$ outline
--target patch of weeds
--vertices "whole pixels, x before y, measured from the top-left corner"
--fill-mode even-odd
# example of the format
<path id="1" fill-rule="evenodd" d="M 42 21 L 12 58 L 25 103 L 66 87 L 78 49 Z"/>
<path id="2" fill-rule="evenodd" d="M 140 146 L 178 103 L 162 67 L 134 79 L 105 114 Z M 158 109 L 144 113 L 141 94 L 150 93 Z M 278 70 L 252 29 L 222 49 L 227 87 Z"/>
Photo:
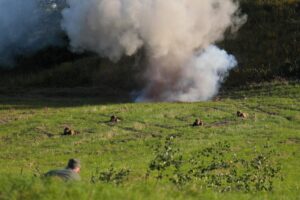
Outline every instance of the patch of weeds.
<path id="1" fill-rule="evenodd" d="M 39 167 L 40 166 L 34 166 L 33 171 L 32 169 L 33 173 L 33 176 L 36 177 L 43 177 L 44 174 L 42 172 Z M 23 173 L 23 169 L 21 169 L 21 176 Z"/>
<path id="2" fill-rule="evenodd" d="M 175 147 L 174 140 L 176 138 L 171 137 L 167 137 L 163 145 L 155 149 L 155 158 L 150 162 L 147 176 L 150 176 L 152 171 L 156 174 L 155 178 L 159 180 L 164 179 L 168 180 L 180 187 L 190 182 L 195 182 L 205 188 L 211 188 L 220 192 L 235 191 L 242 191 L 246 192 L 259 191 L 273 191 L 274 187 L 273 186 L 274 179 L 279 178 L 280 167 L 278 163 L 272 162 L 272 159 L 275 154 L 275 151 L 270 149 L 269 145 L 264 146 L 263 152 L 257 153 L 251 158 L 246 159 L 238 156 L 232 151 L 231 146 L 228 142 L 219 142 L 209 147 L 203 149 L 193 154 L 186 158 L 183 157 L 179 149 Z"/>
<path id="3" fill-rule="evenodd" d="M 174 149 L 174 144 L 173 140 L 176 138 L 173 136 L 168 136 L 165 140 L 164 145 L 158 145 L 155 149 L 155 153 L 156 155 L 149 165 L 149 169 L 153 171 L 155 170 L 159 171 L 161 170 L 165 170 L 169 167 L 171 166 L 178 167 L 178 166 L 180 163 L 182 157 L 180 156 L 179 158 L 175 158 L 175 156 L 179 151 L 179 149 L 175 148 Z"/>
<path id="4" fill-rule="evenodd" d="M 266 153 L 261 153 L 257 155 L 250 159 L 245 159 L 239 158 L 234 154 L 233 156 L 226 159 L 223 155 L 218 160 L 214 158 L 209 162 L 205 164 L 202 161 L 188 172 L 192 174 L 192 176 L 197 178 L 204 182 L 207 187 L 216 189 L 222 192 L 235 190 L 248 192 L 253 191 L 273 191 L 273 181 L 277 176 L 280 170 L 279 165 L 271 163 L 272 152 L 268 152 Z"/>
<path id="5" fill-rule="evenodd" d="M 131 170 L 123 168 L 119 170 L 114 169 L 113 165 L 112 167 L 111 165 L 110 168 L 105 171 L 101 171 L 101 173 L 97 168 L 95 174 L 92 175 L 91 179 L 91 183 L 95 183 L 94 184 L 101 182 L 108 183 L 112 183 L 118 185 L 122 184 L 125 180 L 127 180 Z"/>
<path id="6" fill-rule="evenodd" d="M 158 145 L 155 149 L 155 158 L 150 162 L 148 171 L 146 176 L 148 177 L 150 174 L 150 172 L 154 172 L 156 174 L 155 176 L 157 180 L 162 179 L 168 177 L 172 182 L 177 183 L 181 183 L 186 181 L 184 180 L 188 179 L 190 179 L 180 172 L 182 164 L 183 164 L 182 155 L 178 154 L 180 153 L 178 148 L 175 148 L 174 143 L 174 139 L 177 137 L 173 135 L 169 136 L 167 136 L 165 140 L 163 145 Z"/>

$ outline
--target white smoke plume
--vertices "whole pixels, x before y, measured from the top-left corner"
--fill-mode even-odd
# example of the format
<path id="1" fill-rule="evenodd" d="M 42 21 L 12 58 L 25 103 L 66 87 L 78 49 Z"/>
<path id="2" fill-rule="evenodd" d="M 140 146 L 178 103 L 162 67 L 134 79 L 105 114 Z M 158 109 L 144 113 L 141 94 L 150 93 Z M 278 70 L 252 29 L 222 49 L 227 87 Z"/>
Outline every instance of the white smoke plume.
<path id="1" fill-rule="evenodd" d="M 212 45 L 223 39 L 225 31 L 229 28 L 235 30 L 245 22 L 245 17 L 238 17 L 238 4 L 232 0 L 83 0 L 67 0 L 68 7 L 63 10 L 63 16 L 62 27 L 70 38 L 71 46 L 74 51 L 83 51 L 87 50 L 96 52 L 100 55 L 116 61 L 124 55 L 133 56 L 140 48 L 144 48 L 148 54 L 149 64 L 145 73 L 145 78 L 148 84 L 137 99 L 137 101 L 191 101 L 208 100 L 216 94 L 223 79 L 229 70 L 237 65 L 234 57 Z"/>
<path id="2" fill-rule="evenodd" d="M 61 15 L 59 9 L 62 5 L 64 0 L 60 0 L 57 4 L 54 0 L 0 0 L 0 65 L 7 66 L 13 66 L 15 56 L 20 55 L 25 55 L 29 53 L 32 53 L 45 47 L 48 45 L 55 45 L 61 42 L 58 38 L 58 34 L 62 31 L 60 25 Z"/>

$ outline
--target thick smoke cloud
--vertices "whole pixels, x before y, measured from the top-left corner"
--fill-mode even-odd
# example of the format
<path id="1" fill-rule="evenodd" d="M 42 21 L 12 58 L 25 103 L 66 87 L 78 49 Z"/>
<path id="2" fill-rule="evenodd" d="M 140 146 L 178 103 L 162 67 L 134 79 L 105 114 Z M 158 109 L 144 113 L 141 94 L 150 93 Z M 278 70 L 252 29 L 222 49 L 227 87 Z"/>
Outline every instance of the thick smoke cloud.
<path id="1" fill-rule="evenodd" d="M 62 42 L 58 36 L 61 31 L 60 25 L 61 15 L 59 9 L 63 7 L 64 0 L 57 2 L 53 0 L 0 0 L 0 65 L 5 66 L 13 66 L 15 56 L 32 53 L 49 45 L 56 45 Z"/>
<path id="2" fill-rule="evenodd" d="M 227 75 L 228 71 L 236 66 L 237 62 L 233 56 L 226 53 L 226 51 L 218 49 L 216 46 L 209 46 L 203 51 L 197 53 L 186 63 L 184 68 L 171 70 L 167 67 L 166 72 L 161 73 L 161 69 L 156 70 L 156 67 L 149 68 L 148 75 L 151 79 L 144 91 L 137 100 L 138 102 L 145 101 L 159 100 L 170 101 L 187 101 L 189 102 L 203 100 L 207 100 L 216 94 L 223 79 Z M 169 73 L 172 76 L 168 76 Z M 164 77 L 160 76 L 164 75 Z"/>
<path id="3" fill-rule="evenodd" d="M 238 17 L 238 4 L 231 0 L 84 0 L 67 0 L 68 8 L 64 9 L 62 26 L 71 40 L 71 46 L 74 51 L 82 51 L 87 50 L 96 52 L 100 55 L 116 61 L 124 55 L 133 55 L 142 47 L 146 50 L 149 60 L 149 65 L 145 73 L 145 78 L 148 84 L 137 99 L 137 101 L 191 101 L 206 100 L 214 96 L 217 92 L 220 84 L 229 70 L 236 66 L 236 60 L 232 56 L 212 45 L 216 42 L 222 40 L 227 29 L 236 30 L 245 22 L 245 17 Z"/>

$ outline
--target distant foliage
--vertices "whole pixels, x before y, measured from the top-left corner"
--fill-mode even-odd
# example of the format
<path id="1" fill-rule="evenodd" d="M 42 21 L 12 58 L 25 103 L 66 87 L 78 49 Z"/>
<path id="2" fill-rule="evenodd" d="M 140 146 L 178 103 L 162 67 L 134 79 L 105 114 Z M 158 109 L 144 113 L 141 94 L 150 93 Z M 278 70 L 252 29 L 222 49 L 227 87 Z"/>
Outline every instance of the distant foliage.
<path id="1" fill-rule="evenodd" d="M 277 5 L 292 4 L 300 1 L 296 0 L 244 0 L 241 2 L 252 2 L 259 5 L 264 4 Z"/>
<path id="2" fill-rule="evenodd" d="M 247 14 L 248 18 L 247 22 L 237 33 L 233 34 L 228 33 L 224 41 L 219 43 L 218 45 L 237 57 L 238 63 L 238 67 L 229 73 L 231 74 L 226 81 L 226 86 L 237 86 L 255 82 L 264 82 L 279 79 L 300 79 L 300 12 L 300 4 L 299 0 L 240 0 L 241 12 Z M 33 55 L 21 56 L 17 58 L 18 67 L 14 69 L 8 70 L 0 69 L 0 86 L 15 87 L 69 87 L 92 86 L 109 86 L 113 88 L 120 88 L 127 91 L 142 88 L 143 83 L 140 79 L 143 68 L 148 63 L 145 54 L 142 49 L 136 56 L 123 58 L 119 63 L 113 63 L 105 59 L 100 58 L 90 53 L 79 55 L 73 54 L 66 46 L 55 48 L 51 47 L 42 50 Z M 66 45 L 69 43 L 68 38 L 62 34 L 61 37 Z"/>
<path id="3" fill-rule="evenodd" d="M 300 79 L 300 70 L 299 66 L 300 62 L 300 47 L 299 49 L 300 41 L 299 39 L 300 35 L 300 2 L 297 0 L 246 0 L 241 2 L 241 10 L 248 15 L 248 21 L 236 35 L 227 37 L 227 40 L 221 43 L 222 46 L 237 57 L 240 66 L 231 72 L 226 84 L 231 86 L 254 82 L 262 82 L 277 79 Z"/>

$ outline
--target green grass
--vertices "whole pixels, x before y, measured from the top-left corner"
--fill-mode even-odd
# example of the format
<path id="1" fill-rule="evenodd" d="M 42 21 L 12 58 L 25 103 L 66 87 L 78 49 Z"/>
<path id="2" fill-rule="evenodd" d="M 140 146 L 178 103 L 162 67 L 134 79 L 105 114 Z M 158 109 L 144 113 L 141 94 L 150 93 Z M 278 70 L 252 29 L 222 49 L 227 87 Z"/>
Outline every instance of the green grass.
<path id="1" fill-rule="evenodd" d="M 270 84 L 223 93 L 219 101 L 190 103 L 107 103 L 100 99 L 94 98 L 71 98 L 36 96 L 0 96 L 0 199 L 299 199 L 300 193 L 300 84 Z M 274 178 L 274 186 L 273 191 L 252 191 L 248 192 L 236 190 L 228 192 L 219 192 L 218 188 L 207 188 L 204 182 L 193 180 L 179 186 L 171 183 L 167 177 L 157 181 L 153 171 L 147 179 L 146 175 L 150 163 L 157 154 L 154 149 L 159 144 L 163 144 L 166 137 L 171 135 L 176 136 L 173 142 L 175 147 L 180 149 L 179 153 L 184 157 L 183 169 L 192 167 L 187 160 L 197 152 L 220 142 L 228 141 L 232 149 L 225 154 L 228 158 L 235 154 L 240 158 L 250 159 L 263 152 L 266 145 L 275 152 L 270 158 L 270 165 L 277 164 L 281 165 L 280 176 Z M 81 183 L 66 183 L 59 181 L 42 180 L 39 175 L 49 170 L 64 167 L 68 159 L 75 157 L 82 161 Z M 119 185 L 103 182 L 91 183 L 91 177 L 96 174 L 97 170 L 107 171 L 112 164 L 116 170 L 125 169 L 131 170 L 129 176 Z M 76 130 L 80 131 L 81 135 L 66 137 L 61 136 L 64 126 L 69 126 Z M 107 123 L 112 113 L 122 118 L 121 122 L 114 125 Z M 190 126 L 197 117 L 204 119 L 205 127 L 194 127 Z M 249 118 L 244 120 L 235 116 L 237 109 L 249 114 Z M 169 168 L 164 173 L 172 175 L 173 169 Z"/>

